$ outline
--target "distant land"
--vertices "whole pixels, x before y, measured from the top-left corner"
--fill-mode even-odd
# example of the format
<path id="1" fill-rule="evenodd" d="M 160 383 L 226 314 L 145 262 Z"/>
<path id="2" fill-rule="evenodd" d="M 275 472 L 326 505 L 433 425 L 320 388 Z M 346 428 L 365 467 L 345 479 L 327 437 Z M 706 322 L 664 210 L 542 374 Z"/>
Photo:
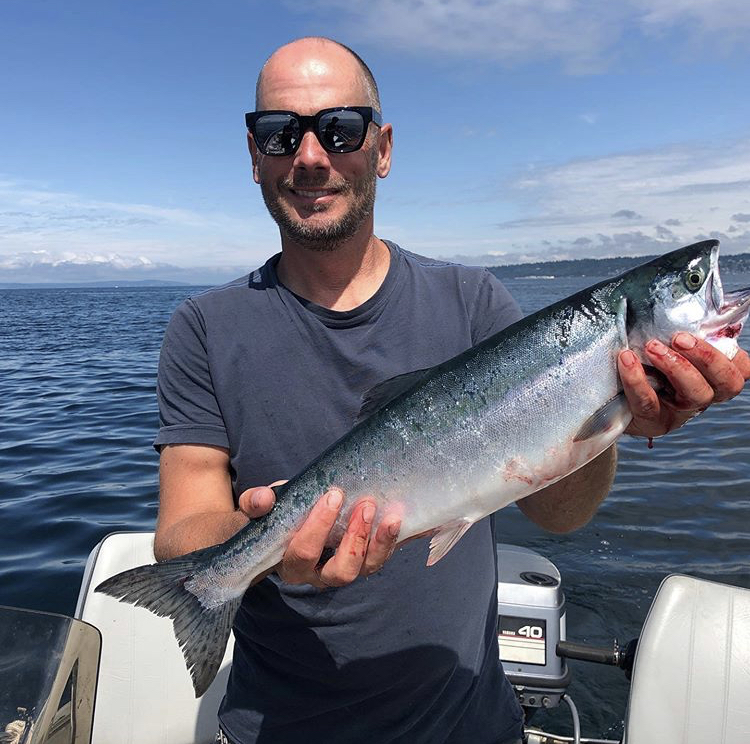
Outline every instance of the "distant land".
<path id="1" fill-rule="evenodd" d="M 499 278 L 504 279 L 550 277 L 592 277 L 601 278 L 615 276 L 636 266 L 657 257 L 657 253 L 653 255 L 604 258 L 588 258 L 568 260 L 546 261 L 490 266 L 490 271 Z M 164 279 L 101 279 L 85 281 L 60 281 L 50 277 L 47 281 L 27 282 L 18 282 L 0 281 L 0 289 L 81 288 L 132 288 L 198 286 L 204 287 L 222 284 L 234 276 L 240 275 L 241 271 L 230 269 L 231 275 L 223 276 L 218 269 L 214 269 L 212 274 L 194 274 L 189 270 L 183 270 L 186 275 L 184 280 Z M 750 273 L 750 253 L 721 255 L 720 266 L 723 273 Z"/>
<path id="2" fill-rule="evenodd" d="M 0 255 L 0 287 L 6 288 L 81 287 L 130 287 L 179 286 L 218 286 L 248 273 L 248 267 L 227 266 L 179 267 L 171 264 L 150 262 L 142 263 L 118 256 L 88 259 L 84 257 L 79 260 L 54 260 L 46 255 L 40 259 L 33 255 L 21 255 L 17 260 L 11 258 L 4 261 Z"/>
<path id="3" fill-rule="evenodd" d="M 194 285 L 186 282 L 163 280 L 111 280 L 109 281 L 65 282 L 56 282 L 52 281 L 31 283 L 15 282 L 0 282 L 0 289 L 30 289 L 53 288 L 123 288 L 156 287 L 202 286 L 204 285 Z"/>
<path id="4" fill-rule="evenodd" d="M 546 277 L 604 277 L 615 276 L 659 256 L 655 254 L 646 256 L 601 258 L 597 259 L 591 258 L 503 265 L 489 267 L 490 271 L 500 279 Z M 722 255 L 719 263 L 722 273 L 750 273 L 750 253 Z"/>

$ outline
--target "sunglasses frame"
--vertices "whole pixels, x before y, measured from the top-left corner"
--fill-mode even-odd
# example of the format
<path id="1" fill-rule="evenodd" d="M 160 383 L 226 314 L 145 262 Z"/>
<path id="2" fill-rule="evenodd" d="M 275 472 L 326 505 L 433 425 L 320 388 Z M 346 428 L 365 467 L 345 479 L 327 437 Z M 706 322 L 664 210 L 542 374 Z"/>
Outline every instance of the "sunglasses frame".
<path id="1" fill-rule="evenodd" d="M 263 110 L 246 113 L 245 118 L 246 126 L 260 152 L 265 155 L 272 157 L 288 157 L 296 153 L 306 132 L 311 130 L 314 134 L 323 148 L 331 154 L 346 154 L 360 150 L 366 138 L 370 122 L 379 127 L 383 124 L 381 115 L 375 108 L 368 106 L 340 106 L 320 110 L 314 115 L 303 116 L 293 111 L 285 110 Z M 355 147 L 343 151 L 329 148 L 322 140 L 318 128 L 320 120 L 324 115 L 339 111 L 352 111 L 361 115 L 364 123 L 362 135 L 359 141 Z M 255 129 L 256 123 L 263 116 L 285 114 L 295 118 L 300 123 L 300 137 L 295 148 L 290 153 L 276 153 L 266 152 L 265 147 L 260 144 Z"/>

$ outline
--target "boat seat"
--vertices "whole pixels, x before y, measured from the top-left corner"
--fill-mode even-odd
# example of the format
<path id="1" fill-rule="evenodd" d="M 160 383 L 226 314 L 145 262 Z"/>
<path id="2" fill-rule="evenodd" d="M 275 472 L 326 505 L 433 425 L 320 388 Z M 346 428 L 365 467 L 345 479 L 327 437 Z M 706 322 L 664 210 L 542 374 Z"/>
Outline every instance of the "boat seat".
<path id="1" fill-rule="evenodd" d="M 623 744 L 749 744 L 750 738 L 750 590 L 679 575 L 671 575 L 664 580 L 658 590 L 645 622 L 636 653 Z"/>
<path id="2" fill-rule="evenodd" d="M 214 742 L 218 727 L 216 714 L 226 688 L 234 639 L 231 635 L 219 674 L 205 694 L 197 699 L 180 649 L 173 633 L 171 619 L 159 617 L 146 610 L 93 591 L 101 581 L 124 570 L 154 561 L 152 532 L 121 532 L 108 535 L 94 548 L 87 561 L 75 616 L 96 626 L 102 634 L 102 650 L 94 718 L 92 744 L 200 744 Z"/>

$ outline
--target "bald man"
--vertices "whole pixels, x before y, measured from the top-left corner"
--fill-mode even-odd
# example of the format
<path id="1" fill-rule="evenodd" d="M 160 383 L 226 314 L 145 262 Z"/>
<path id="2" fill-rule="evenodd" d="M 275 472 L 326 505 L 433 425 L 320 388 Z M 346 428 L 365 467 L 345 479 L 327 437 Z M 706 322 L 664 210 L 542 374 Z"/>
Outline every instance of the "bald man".
<path id="1" fill-rule="evenodd" d="M 388 378 L 441 363 L 519 319 L 521 313 L 502 285 L 486 270 L 462 267 L 418 256 L 374 234 L 375 181 L 390 173 L 393 127 L 382 121 L 376 81 L 363 61 L 347 47 L 325 38 L 302 38 L 275 51 L 257 78 L 256 111 L 246 116 L 253 177 L 280 232 L 282 251 L 245 277 L 187 300 L 172 317 L 162 348 L 158 382 L 161 425 L 155 444 L 160 451 L 160 503 L 154 551 L 160 560 L 221 542 L 272 507 L 274 492 L 265 485 L 291 477 L 354 425 L 364 393 Z M 222 739 L 233 743 L 370 742 L 502 744 L 520 742 L 523 715 L 498 659 L 496 629 L 495 517 L 476 523 L 442 561 L 426 569 L 427 539 L 398 544 L 399 515 L 386 513 L 375 523 L 375 503 L 365 498 L 357 505 L 339 548 L 331 556 L 323 549 L 342 504 L 342 493 L 334 487 L 322 497 L 291 540 L 279 566 L 247 591 L 235 621 L 235 653 L 227 691 L 219 715 Z M 619 368 L 635 418 L 630 433 L 654 437 L 680 425 L 697 409 L 738 393 L 750 373 L 747 354 L 735 364 L 710 357 L 702 342 L 678 356 L 672 349 L 654 351 L 654 364 L 669 376 L 678 394 L 671 403 L 659 399 L 648 384 L 641 365 L 623 353 Z M 540 526 L 561 533 L 588 522 L 611 485 L 617 460 L 613 448 L 576 473 L 518 504 Z"/>

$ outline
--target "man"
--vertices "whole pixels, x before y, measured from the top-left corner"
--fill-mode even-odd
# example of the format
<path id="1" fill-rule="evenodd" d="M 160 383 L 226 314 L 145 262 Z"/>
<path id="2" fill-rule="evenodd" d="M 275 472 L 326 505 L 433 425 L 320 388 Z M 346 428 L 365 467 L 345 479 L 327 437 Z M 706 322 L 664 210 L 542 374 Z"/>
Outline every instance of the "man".
<path id="1" fill-rule="evenodd" d="M 456 266 L 416 256 L 373 235 L 375 180 L 389 175 L 392 149 L 392 125 L 381 122 L 377 88 L 369 70 L 351 50 L 325 38 L 305 38 L 280 48 L 268 59 L 257 81 L 256 112 L 248 116 L 253 175 L 280 230 L 282 251 L 249 276 L 186 301 L 175 314 L 165 337 L 159 371 L 161 488 L 155 551 L 160 560 L 223 541 L 272 506 L 273 492 L 262 484 L 292 476 L 354 424 L 362 394 L 385 379 L 445 361 L 521 317 L 505 289 L 487 271 Z M 342 494 L 335 487 L 322 497 L 291 541 L 276 571 L 247 591 L 235 623 L 235 657 L 219 721 L 229 742 L 378 742 L 503 744 L 521 740 L 521 713 L 497 658 L 494 518 L 476 523 L 441 562 L 426 569 L 427 541 L 420 538 L 398 546 L 399 515 L 387 514 L 374 524 L 374 504 L 365 498 L 355 509 L 341 544 L 332 556 L 324 552 L 325 540 L 341 506 Z M 622 352 L 618 364 L 634 417 L 629 433 L 655 437 L 675 428 L 712 402 L 736 396 L 750 374 L 750 359 L 742 352 L 733 363 L 704 343 L 680 334 L 677 351 L 653 343 L 648 350 L 652 363 L 666 374 L 677 392 L 672 403 L 656 397 L 632 352 Z M 581 470 L 518 504 L 524 513 L 547 530 L 564 531 L 586 524 L 611 486 L 616 460 L 614 447 Z"/>

